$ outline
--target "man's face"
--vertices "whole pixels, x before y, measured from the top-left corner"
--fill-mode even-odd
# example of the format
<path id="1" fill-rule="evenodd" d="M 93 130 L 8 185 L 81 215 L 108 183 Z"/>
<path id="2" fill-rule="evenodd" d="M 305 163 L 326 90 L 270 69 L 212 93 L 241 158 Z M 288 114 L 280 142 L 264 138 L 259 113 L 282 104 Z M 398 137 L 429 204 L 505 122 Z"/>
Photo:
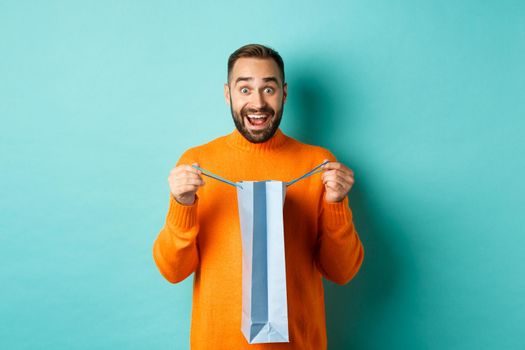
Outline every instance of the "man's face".
<path id="1" fill-rule="evenodd" d="M 287 84 L 283 84 L 279 68 L 273 59 L 245 58 L 240 58 L 235 63 L 230 74 L 229 83 L 224 85 L 224 92 L 226 101 L 230 106 L 233 119 L 238 130 L 247 140 L 253 143 L 260 143 L 269 140 L 275 133 L 279 126 L 282 117 L 283 109 L 287 94 Z"/>

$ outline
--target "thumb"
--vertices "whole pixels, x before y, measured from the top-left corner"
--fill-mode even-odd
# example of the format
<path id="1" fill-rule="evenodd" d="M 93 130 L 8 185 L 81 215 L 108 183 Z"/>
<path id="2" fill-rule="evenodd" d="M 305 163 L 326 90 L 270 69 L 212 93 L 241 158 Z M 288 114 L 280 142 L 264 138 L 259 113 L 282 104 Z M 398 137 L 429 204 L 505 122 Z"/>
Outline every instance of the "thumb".
<path id="1" fill-rule="evenodd" d="M 202 175 L 202 171 L 199 169 L 194 167 L 198 167 L 200 168 L 199 164 L 198 162 L 194 162 L 191 164 L 192 168 L 194 168 L 200 176 L 201 173 Z"/>

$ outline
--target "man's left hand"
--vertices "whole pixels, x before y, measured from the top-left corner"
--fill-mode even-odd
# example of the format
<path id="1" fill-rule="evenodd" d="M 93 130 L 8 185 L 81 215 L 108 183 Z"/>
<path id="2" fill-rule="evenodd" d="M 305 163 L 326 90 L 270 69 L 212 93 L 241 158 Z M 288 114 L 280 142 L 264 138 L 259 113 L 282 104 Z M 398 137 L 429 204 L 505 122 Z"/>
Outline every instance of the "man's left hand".
<path id="1" fill-rule="evenodd" d="M 352 170 L 341 163 L 337 162 L 329 162 L 322 167 L 323 171 L 322 180 L 325 187 L 325 200 L 328 202 L 339 202 L 344 199 L 354 184 L 354 173 Z"/>

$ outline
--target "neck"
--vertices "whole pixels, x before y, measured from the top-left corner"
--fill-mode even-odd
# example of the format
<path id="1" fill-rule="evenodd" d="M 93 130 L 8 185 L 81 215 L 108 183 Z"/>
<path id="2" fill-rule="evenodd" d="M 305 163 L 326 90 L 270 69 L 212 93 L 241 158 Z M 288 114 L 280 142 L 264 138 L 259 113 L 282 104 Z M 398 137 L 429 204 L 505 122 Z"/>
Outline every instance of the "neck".
<path id="1" fill-rule="evenodd" d="M 279 128 L 272 137 L 268 140 L 264 142 L 259 143 L 255 143 L 251 142 L 244 137 L 236 128 L 232 133 L 227 136 L 227 141 L 229 145 L 233 147 L 244 151 L 260 153 L 258 152 L 266 152 L 274 150 L 284 145 L 287 139 L 287 138 Z"/>

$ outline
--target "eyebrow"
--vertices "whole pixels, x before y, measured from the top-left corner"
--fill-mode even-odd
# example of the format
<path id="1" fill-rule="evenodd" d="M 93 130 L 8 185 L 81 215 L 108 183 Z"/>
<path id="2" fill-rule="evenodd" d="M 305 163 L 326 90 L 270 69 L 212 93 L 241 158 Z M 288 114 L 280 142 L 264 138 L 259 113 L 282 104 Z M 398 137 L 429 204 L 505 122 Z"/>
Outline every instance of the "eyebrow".
<path id="1" fill-rule="evenodd" d="M 263 81 L 266 82 L 274 82 L 278 85 L 279 83 L 277 78 L 273 76 L 269 76 L 271 77 L 267 77 L 263 78 Z M 236 84 L 242 81 L 252 81 L 255 79 L 252 77 L 238 77 L 235 82 L 235 84 Z"/>
<path id="2" fill-rule="evenodd" d="M 272 81 L 276 83 L 278 86 L 279 84 L 278 79 L 276 77 L 272 76 L 273 77 L 269 77 L 263 78 L 264 83 L 265 82 L 269 82 Z"/>

